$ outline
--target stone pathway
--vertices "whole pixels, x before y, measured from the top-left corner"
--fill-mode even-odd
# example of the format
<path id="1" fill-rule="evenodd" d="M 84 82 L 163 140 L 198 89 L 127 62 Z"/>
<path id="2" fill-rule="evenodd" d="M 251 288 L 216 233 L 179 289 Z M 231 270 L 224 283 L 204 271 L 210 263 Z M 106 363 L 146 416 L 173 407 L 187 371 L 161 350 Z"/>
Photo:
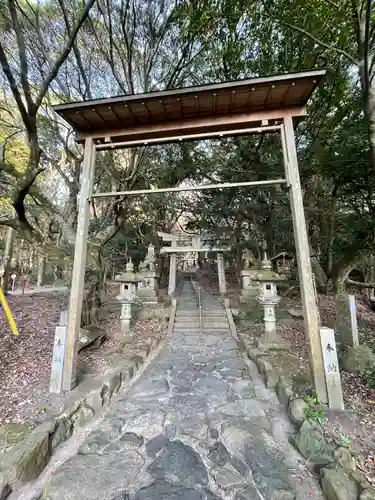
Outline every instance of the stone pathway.
<path id="1" fill-rule="evenodd" d="M 88 436 L 78 453 L 59 467 L 46 488 L 43 498 L 50 500 L 261 500 L 323 499 L 316 481 L 307 471 L 303 461 L 288 442 L 290 427 L 275 396 L 265 388 L 251 362 L 245 361 L 229 331 L 224 310 L 216 299 L 208 295 L 202 298 L 204 333 L 200 333 L 197 299 L 189 282 L 184 285 L 178 304 L 174 331 L 160 354 L 128 393 L 119 396 L 97 427 Z"/>

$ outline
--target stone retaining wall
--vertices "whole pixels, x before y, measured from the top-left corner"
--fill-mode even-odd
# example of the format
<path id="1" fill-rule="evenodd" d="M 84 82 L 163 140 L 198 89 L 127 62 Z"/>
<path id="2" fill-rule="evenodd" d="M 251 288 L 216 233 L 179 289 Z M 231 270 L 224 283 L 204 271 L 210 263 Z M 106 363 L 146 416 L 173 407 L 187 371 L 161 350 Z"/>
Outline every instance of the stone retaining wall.
<path id="1" fill-rule="evenodd" d="M 232 318 L 230 322 L 232 333 L 240 343 L 241 347 L 245 350 L 247 355 L 256 365 L 265 382 L 266 387 L 276 392 L 278 398 L 296 427 L 297 433 L 292 443 L 301 454 L 313 465 L 316 472 L 320 474 L 322 490 L 327 500 L 375 500 L 375 490 L 362 474 L 356 469 L 356 462 L 349 449 L 342 446 L 336 448 L 325 439 L 323 428 L 319 423 L 306 418 L 306 410 L 309 406 L 302 398 L 294 398 L 293 386 L 291 381 L 279 375 L 277 370 L 270 361 L 270 353 L 265 349 L 247 348 L 245 338 L 236 329 Z M 227 314 L 232 315 L 229 306 L 229 302 L 225 303 Z"/>
<path id="2" fill-rule="evenodd" d="M 153 339 L 152 344 L 144 344 L 137 349 L 137 354 L 127 359 L 122 360 L 115 368 L 103 376 L 90 382 L 90 390 L 83 395 L 79 396 L 72 397 L 61 414 L 53 420 L 42 424 L 33 429 L 25 439 L 10 450 L 0 455 L 0 500 L 5 500 L 11 492 L 36 479 L 46 466 L 57 448 L 70 438 L 78 428 L 82 427 L 95 417 L 99 416 L 102 411 L 109 406 L 114 395 L 129 384 L 132 378 L 140 372 L 143 365 L 157 348 L 162 340 L 161 336 Z M 172 304 L 172 311 L 169 323 L 168 332 L 173 322 L 176 306 Z"/>

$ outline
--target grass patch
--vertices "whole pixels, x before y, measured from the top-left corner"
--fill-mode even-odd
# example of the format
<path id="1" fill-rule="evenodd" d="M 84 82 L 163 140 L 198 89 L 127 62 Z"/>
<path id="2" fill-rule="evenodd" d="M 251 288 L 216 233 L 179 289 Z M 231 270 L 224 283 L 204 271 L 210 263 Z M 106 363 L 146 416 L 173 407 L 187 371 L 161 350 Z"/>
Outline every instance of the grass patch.
<path id="1" fill-rule="evenodd" d="M 310 381 L 310 378 L 306 371 L 300 371 L 293 375 L 292 378 L 294 386 L 298 387 L 299 388 L 309 385 Z"/>
<path id="2" fill-rule="evenodd" d="M 245 314 L 244 315 L 244 321 L 248 323 L 262 323 L 263 321 L 263 315 L 264 315 L 263 311 L 259 308 L 253 308 L 255 309 L 246 310 Z"/>
<path id="3" fill-rule="evenodd" d="M 304 394 L 311 386 L 311 381 L 310 374 L 302 364 L 298 358 L 287 351 L 283 350 L 267 350 L 267 356 L 279 375 L 291 380 L 293 384 L 293 391 L 299 394 Z"/>

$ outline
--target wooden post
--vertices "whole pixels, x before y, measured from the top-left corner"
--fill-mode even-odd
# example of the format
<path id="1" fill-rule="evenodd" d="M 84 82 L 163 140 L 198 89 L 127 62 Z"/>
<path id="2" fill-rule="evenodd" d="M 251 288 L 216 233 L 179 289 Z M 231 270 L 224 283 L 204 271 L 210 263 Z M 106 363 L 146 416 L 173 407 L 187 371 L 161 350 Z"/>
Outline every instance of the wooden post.
<path id="1" fill-rule="evenodd" d="M 217 254 L 218 280 L 219 282 L 219 290 L 221 295 L 225 294 L 227 290 L 226 287 L 226 280 L 225 275 L 224 260 L 223 253 L 219 252 Z"/>
<path id="2" fill-rule="evenodd" d="M 292 118 L 288 116 L 284 118 L 284 125 L 281 131 L 282 146 L 283 150 L 286 176 L 290 189 L 290 197 L 297 259 L 302 301 L 304 314 L 304 319 L 305 329 L 309 343 L 310 351 L 310 363 L 314 385 L 317 397 L 320 402 L 324 403 L 328 403 L 327 391 L 320 338 L 318 319 L 309 249 L 301 186 L 300 182 L 293 124 Z"/>
<path id="3" fill-rule="evenodd" d="M 176 287 L 176 281 L 177 261 L 177 257 L 175 253 L 171 253 L 170 256 L 169 280 L 168 287 L 168 295 L 170 295 L 174 294 Z"/>
<path id="4" fill-rule="evenodd" d="M 96 152 L 94 143 L 92 138 L 86 138 L 85 145 L 83 167 L 81 179 L 81 186 L 79 198 L 79 208 L 74 259 L 69 306 L 66 345 L 64 356 L 63 379 L 63 390 L 66 391 L 73 389 L 76 383 L 76 365 L 77 341 L 81 324 L 81 318 L 84 287 L 84 282 L 87 253 L 87 244 L 89 220 L 89 200 L 94 175 L 95 155 Z"/>

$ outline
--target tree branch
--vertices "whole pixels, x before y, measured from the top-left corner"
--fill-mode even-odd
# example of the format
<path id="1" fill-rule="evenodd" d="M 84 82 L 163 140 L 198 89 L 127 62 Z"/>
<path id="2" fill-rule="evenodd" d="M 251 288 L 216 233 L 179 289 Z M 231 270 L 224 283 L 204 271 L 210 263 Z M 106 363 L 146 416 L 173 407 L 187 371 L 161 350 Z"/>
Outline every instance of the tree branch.
<path id="1" fill-rule="evenodd" d="M 28 80 L 28 66 L 26 52 L 25 43 L 21 27 L 18 18 L 14 2 L 14 0 L 8 0 L 8 7 L 10 14 L 14 31 L 15 31 L 18 48 L 19 61 L 20 65 L 20 77 L 23 90 L 27 104 L 29 112 L 33 110 L 34 105 L 31 97 L 30 88 Z"/>
<path id="2" fill-rule="evenodd" d="M 324 0 L 328 3 L 337 9 L 341 8 L 340 7 L 339 5 L 331 0 Z"/>
<path id="3" fill-rule="evenodd" d="M 349 284 L 360 287 L 367 288 L 375 288 L 375 284 L 368 283 L 364 283 L 349 279 L 348 280 L 347 278 L 346 283 Z"/>
<path id="4" fill-rule="evenodd" d="M 27 220 L 26 215 L 24 204 L 24 200 L 36 179 L 39 174 L 45 170 L 44 168 L 40 168 L 35 172 L 34 172 L 28 176 L 25 183 L 19 190 L 15 199 L 12 204 L 16 211 L 20 222 L 26 224 L 30 225 Z"/>
<path id="5" fill-rule="evenodd" d="M 345 57 L 352 63 L 358 67 L 359 62 L 350 54 L 346 51 L 328 44 L 319 39 L 312 34 L 305 30 L 297 26 L 284 21 L 280 22 L 291 29 L 300 33 L 306 36 L 322 47 L 326 48 L 327 50 L 335 52 Z"/>
<path id="6" fill-rule="evenodd" d="M 132 3 L 132 20 L 133 22 L 131 32 L 131 37 L 129 41 L 128 33 L 131 30 L 126 28 L 127 21 L 128 17 L 128 12 L 130 11 L 129 0 L 126 0 L 125 8 L 122 0 L 120 9 L 121 21 L 121 28 L 126 48 L 126 56 L 127 64 L 126 68 L 123 64 L 124 74 L 127 81 L 128 89 L 131 93 L 135 92 L 133 79 L 132 77 L 133 55 L 133 50 L 134 46 L 133 43 L 135 34 L 136 24 L 136 14 L 135 10 L 134 1 Z M 122 60 L 121 54 L 119 55 Z"/>
<path id="7" fill-rule="evenodd" d="M 85 96 L 92 100 L 92 96 L 89 83 L 84 69 L 80 52 L 77 45 L 75 41 L 72 44 L 73 51 L 77 62 L 78 67 L 85 85 Z M 61 9 L 63 13 L 64 20 L 68 35 L 70 37 L 72 36 L 72 32 L 67 13 L 63 0 L 58 0 Z"/>
<path id="8" fill-rule="evenodd" d="M 15 100 L 23 121 L 27 130 L 30 131 L 31 127 L 30 119 L 24 104 L 16 82 L 8 62 L 3 46 L 0 41 L 0 62 L 3 71 L 7 79 L 10 86 L 11 91 Z"/>
<path id="9" fill-rule="evenodd" d="M 86 19 L 93 5 L 95 4 L 96 0 L 88 0 L 83 12 L 79 20 L 74 27 L 69 38 L 65 48 L 58 58 L 55 63 L 43 84 L 36 101 L 36 108 L 38 109 L 51 83 L 55 78 L 60 68 L 68 56 L 70 52 L 75 41 L 79 31 L 82 25 Z"/>
<path id="10" fill-rule="evenodd" d="M 370 70 L 374 58 L 371 62 L 369 59 L 370 55 L 370 28 L 371 22 L 372 4 L 372 0 L 367 0 L 366 2 L 365 25 L 365 29 L 364 52 L 364 65 L 367 80 L 370 87 L 370 81 L 371 77 Z"/>

